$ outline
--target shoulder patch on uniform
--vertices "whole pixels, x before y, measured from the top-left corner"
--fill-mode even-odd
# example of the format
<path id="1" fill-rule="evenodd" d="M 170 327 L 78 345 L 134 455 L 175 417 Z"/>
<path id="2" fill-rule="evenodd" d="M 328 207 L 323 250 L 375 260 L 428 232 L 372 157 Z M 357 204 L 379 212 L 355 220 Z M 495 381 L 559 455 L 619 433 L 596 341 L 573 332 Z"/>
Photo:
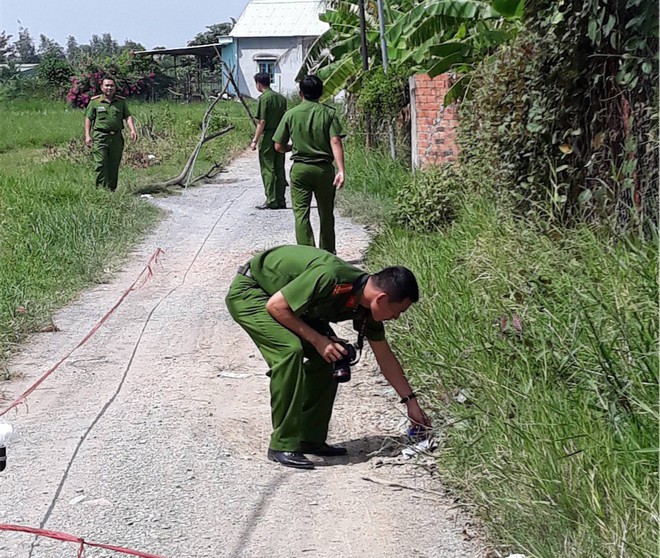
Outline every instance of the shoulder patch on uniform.
<path id="1" fill-rule="evenodd" d="M 349 283 L 350 284 L 340 284 L 335 286 L 332 292 L 332 296 L 338 296 L 351 292 L 353 289 L 353 285 Z"/>
<path id="2" fill-rule="evenodd" d="M 100 98 L 102 95 L 99 94 L 99 95 L 92 96 L 91 99 L 92 100 L 94 100 Z"/>

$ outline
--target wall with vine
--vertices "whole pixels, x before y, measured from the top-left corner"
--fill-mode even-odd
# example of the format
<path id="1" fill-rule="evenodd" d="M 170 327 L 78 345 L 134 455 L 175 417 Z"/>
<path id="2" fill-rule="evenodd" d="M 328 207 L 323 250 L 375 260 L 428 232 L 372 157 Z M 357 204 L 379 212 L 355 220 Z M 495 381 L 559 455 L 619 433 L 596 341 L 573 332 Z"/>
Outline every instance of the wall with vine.
<path id="1" fill-rule="evenodd" d="M 512 204 L 522 213 L 544 211 L 549 219 L 565 222 L 583 217 L 612 225 L 617 229 L 643 234 L 653 230 L 657 224 L 658 186 L 658 3 L 654 0 L 531 0 L 526 7 L 526 27 L 511 45 L 503 48 L 477 69 L 471 85 L 472 98 L 462 105 L 459 138 L 464 165 L 477 165 L 490 176 L 489 187 L 502 200 Z"/>

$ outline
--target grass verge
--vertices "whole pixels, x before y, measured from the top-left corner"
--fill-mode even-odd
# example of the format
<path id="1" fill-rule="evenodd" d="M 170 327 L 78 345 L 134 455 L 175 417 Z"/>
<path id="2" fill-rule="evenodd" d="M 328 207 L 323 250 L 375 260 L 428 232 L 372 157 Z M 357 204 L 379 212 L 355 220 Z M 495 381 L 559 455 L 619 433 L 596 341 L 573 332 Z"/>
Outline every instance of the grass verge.
<path id="1" fill-rule="evenodd" d="M 372 269 L 395 264 L 409 265 L 420 281 L 422 301 L 388 330 L 399 355 L 435 417 L 435 428 L 441 443 L 437 461 L 445 479 L 485 523 L 492 541 L 536 557 L 655 556 L 657 552 L 658 500 L 658 383 L 657 244 L 615 243 L 586 227 L 540 235 L 537 227 L 513 218 L 485 200 L 463 200 L 454 223 L 443 232 L 423 234 L 386 225 L 368 252 Z M 373 154 L 366 160 L 355 150 L 349 177 L 374 176 L 369 169 L 379 165 Z M 388 173 L 379 192 L 393 192 L 401 180 Z M 374 181 L 354 187 L 363 192 L 365 206 Z"/>
<path id="2" fill-rule="evenodd" d="M 115 194 L 94 188 L 93 163 L 83 141 L 83 111 L 68 109 L 63 103 L 35 100 L 0 103 L 0 212 L 0 362 L 26 334 L 49 326 L 53 310 L 72 299 L 85 286 L 105 280 L 108 274 L 125 256 L 130 248 L 158 219 L 159 213 L 154 206 L 130 194 L 155 182 L 163 181 L 178 175 L 199 137 L 201 121 L 206 105 L 131 104 L 140 137 L 136 143 L 127 141 L 120 174 L 120 188 Z M 205 145 L 196 168 L 200 174 L 216 164 L 223 165 L 245 148 L 251 133 L 251 126 L 240 104 L 228 102 L 219 105 L 212 127 L 219 129 L 231 123 L 237 129 Z"/>

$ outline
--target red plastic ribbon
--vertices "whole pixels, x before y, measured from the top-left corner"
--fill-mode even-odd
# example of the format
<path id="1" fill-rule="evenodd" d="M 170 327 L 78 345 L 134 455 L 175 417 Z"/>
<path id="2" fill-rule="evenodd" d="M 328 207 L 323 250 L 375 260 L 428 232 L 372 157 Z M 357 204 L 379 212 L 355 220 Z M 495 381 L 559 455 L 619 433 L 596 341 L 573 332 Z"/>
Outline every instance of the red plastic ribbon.
<path id="1" fill-rule="evenodd" d="M 7 413 L 13 408 L 24 402 L 27 397 L 49 376 L 66 360 L 79 348 L 87 342 L 100 328 L 122 303 L 131 292 L 140 288 L 153 276 L 152 265 L 157 262 L 160 255 L 164 253 L 160 248 L 157 248 L 150 258 L 144 269 L 141 272 L 133 283 L 124 293 L 114 306 L 108 311 L 77 345 L 50 369 L 45 373 L 27 390 L 8 407 L 0 412 L 0 417 Z M 142 282 L 137 286 L 143 276 Z"/>
<path id="2" fill-rule="evenodd" d="M 157 555 L 125 548 L 120 546 L 97 543 L 86 541 L 81 537 L 77 537 L 71 534 L 42 529 L 9 524 L 0 524 L 0 531 L 8 531 L 21 532 L 49 538 L 66 542 L 79 543 L 78 558 L 82 558 L 85 546 L 105 549 L 142 558 L 166 558 L 161 555 Z"/>

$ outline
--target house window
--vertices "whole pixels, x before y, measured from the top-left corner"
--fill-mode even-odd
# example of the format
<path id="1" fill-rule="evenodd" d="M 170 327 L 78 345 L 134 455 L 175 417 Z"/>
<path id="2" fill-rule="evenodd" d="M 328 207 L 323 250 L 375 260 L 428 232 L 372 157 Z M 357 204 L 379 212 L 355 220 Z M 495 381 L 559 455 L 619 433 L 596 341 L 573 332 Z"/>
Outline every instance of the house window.
<path id="1" fill-rule="evenodd" d="M 261 73 L 268 73 L 272 84 L 276 83 L 275 77 L 278 72 L 277 63 L 275 60 L 257 60 L 258 72 Z"/>

